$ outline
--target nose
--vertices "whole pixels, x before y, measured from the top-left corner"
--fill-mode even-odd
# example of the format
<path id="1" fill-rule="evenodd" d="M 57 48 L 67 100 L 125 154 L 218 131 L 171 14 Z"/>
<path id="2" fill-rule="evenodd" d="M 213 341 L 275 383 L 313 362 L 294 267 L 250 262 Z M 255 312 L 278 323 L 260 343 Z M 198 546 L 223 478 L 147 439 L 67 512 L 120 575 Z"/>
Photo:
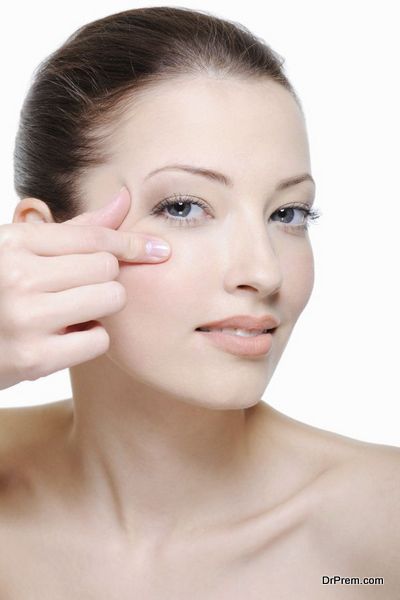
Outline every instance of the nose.
<path id="1" fill-rule="evenodd" d="M 228 243 L 230 251 L 225 274 L 225 286 L 231 293 L 238 288 L 243 289 L 256 290 L 260 296 L 269 296 L 278 292 L 282 285 L 282 270 L 279 258 L 268 233 L 266 224 L 247 219 L 241 219 L 241 222 L 235 224 L 230 233 L 231 238 Z"/>

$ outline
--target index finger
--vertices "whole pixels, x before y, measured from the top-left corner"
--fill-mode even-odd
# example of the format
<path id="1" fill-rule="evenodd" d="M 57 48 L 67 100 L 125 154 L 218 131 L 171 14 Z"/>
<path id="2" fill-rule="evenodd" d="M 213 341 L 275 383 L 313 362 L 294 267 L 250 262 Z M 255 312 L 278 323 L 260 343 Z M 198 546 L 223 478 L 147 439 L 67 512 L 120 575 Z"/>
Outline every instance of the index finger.
<path id="1" fill-rule="evenodd" d="M 68 254 L 106 251 L 111 253 L 121 260 L 137 262 L 151 262 L 163 260 L 169 257 L 171 248 L 166 241 L 138 232 L 123 231 L 97 225 L 85 225 L 73 226 L 63 223 L 42 223 L 38 222 L 32 223 L 25 222 L 16 224 L 21 231 L 21 240 L 24 246 L 34 253 L 41 256 L 56 256 Z M 154 255 L 154 249 L 158 250 L 158 255 Z M 165 247 L 164 253 L 161 246 Z"/>

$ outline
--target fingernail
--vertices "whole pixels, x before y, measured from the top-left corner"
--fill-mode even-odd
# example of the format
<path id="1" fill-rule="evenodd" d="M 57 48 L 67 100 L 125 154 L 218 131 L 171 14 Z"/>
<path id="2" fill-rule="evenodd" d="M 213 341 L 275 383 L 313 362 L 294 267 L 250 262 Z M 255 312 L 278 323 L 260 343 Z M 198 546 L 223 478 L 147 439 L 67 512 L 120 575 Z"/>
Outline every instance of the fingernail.
<path id="1" fill-rule="evenodd" d="M 164 257 L 170 255 L 170 248 L 169 244 L 160 240 L 154 239 L 147 241 L 145 246 L 147 255 L 157 257 Z"/>

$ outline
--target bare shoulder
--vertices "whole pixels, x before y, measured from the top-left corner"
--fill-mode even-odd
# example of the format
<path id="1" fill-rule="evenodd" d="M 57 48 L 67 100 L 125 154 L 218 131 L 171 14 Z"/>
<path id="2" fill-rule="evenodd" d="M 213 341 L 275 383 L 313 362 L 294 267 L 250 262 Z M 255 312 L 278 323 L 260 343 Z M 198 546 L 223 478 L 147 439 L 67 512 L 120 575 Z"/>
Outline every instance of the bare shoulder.
<path id="1" fill-rule="evenodd" d="M 335 571 L 326 574 L 343 576 L 384 577 L 383 589 L 376 597 L 393 600 L 398 597 L 400 586 L 400 447 L 366 442 L 302 423 L 269 409 L 269 417 L 279 422 L 279 439 L 291 444 L 294 460 L 299 456 L 301 465 L 313 465 L 312 485 L 308 486 L 307 495 L 308 516 L 307 521 L 307 541 L 316 551 L 322 567 Z M 376 586 L 368 591 L 376 592 Z"/>
<path id="2" fill-rule="evenodd" d="M 328 476 L 333 484 L 329 488 L 329 495 L 324 499 L 330 504 L 343 511 L 342 517 L 346 514 L 351 515 L 352 521 L 348 523 L 349 529 L 352 523 L 356 529 L 358 520 L 354 518 L 357 514 L 361 517 L 373 517 L 376 524 L 381 528 L 387 525 L 393 526 L 388 520 L 390 514 L 399 516 L 400 506 L 400 448 L 394 446 L 362 442 L 345 437 L 344 438 L 348 445 L 348 452 L 343 455 L 341 460 L 331 469 Z M 368 531 L 374 530 L 372 519 Z"/>
<path id="3" fill-rule="evenodd" d="M 44 444 L 50 438 L 56 436 L 72 413 L 72 403 L 71 399 L 40 405 L 5 408 L 0 408 L 0 468 L 1 472 L 34 448 Z"/>
<path id="4" fill-rule="evenodd" d="M 324 490 L 316 513 L 313 517 L 314 532 L 322 553 L 334 558 L 339 566 L 343 564 L 343 576 L 349 575 L 375 577 L 383 577 L 385 593 L 384 598 L 394 598 L 395 590 L 400 589 L 399 559 L 400 555 L 400 448 L 387 445 L 361 442 L 344 437 L 344 444 L 348 450 L 334 468 L 327 472 Z"/>

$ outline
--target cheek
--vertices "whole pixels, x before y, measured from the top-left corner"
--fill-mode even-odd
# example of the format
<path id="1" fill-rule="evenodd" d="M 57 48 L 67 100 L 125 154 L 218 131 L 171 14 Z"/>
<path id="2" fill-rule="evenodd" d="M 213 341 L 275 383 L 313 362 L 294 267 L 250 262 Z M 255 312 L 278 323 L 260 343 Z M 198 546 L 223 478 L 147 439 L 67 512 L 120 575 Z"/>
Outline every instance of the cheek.
<path id="1" fill-rule="evenodd" d="M 307 304 L 309 300 L 313 290 L 315 274 L 314 267 L 314 259 L 311 245 L 306 245 L 302 248 L 299 248 L 299 252 L 289 254 L 287 260 L 283 260 L 283 282 L 281 291 L 283 306 L 284 310 L 287 307 L 291 317 L 296 320 Z"/>
<path id="2" fill-rule="evenodd" d="M 101 320 L 110 336 L 110 345 L 107 355 L 124 370 L 139 379 L 147 381 L 153 378 L 155 374 L 165 377 L 172 377 L 172 373 L 187 359 L 187 349 L 194 341 L 194 330 L 201 321 L 200 315 L 206 284 L 204 276 L 207 265 L 204 261 L 204 251 L 201 256 L 174 255 L 167 262 L 156 264 L 132 264 L 120 262 L 120 272 L 117 279 L 125 287 L 127 294 L 127 303 L 122 310 Z"/>
<path id="3" fill-rule="evenodd" d="M 110 335 L 119 343 L 119 339 L 140 339 L 142 343 L 161 345 L 163 332 L 168 333 L 171 340 L 186 330 L 193 330 L 197 325 L 194 302 L 201 294 L 201 288 L 205 286 L 202 268 L 202 263 L 198 256 L 182 254 L 173 256 L 168 261 L 157 264 L 132 264 L 120 261 L 120 272 L 117 279 L 124 287 L 127 293 L 127 303 L 122 310 L 102 320 Z"/>
<path id="4" fill-rule="evenodd" d="M 140 265 L 127 265 L 121 269 L 118 279 L 124 286 L 127 292 L 127 306 L 118 314 L 120 319 L 129 318 L 137 323 L 146 322 L 147 324 L 165 322 L 169 316 L 182 314 L 182 308 L 187 305 L 187 301 L 190 294 L 190 285 L 186 287 L 187 274 L 168 264 Z"/>

